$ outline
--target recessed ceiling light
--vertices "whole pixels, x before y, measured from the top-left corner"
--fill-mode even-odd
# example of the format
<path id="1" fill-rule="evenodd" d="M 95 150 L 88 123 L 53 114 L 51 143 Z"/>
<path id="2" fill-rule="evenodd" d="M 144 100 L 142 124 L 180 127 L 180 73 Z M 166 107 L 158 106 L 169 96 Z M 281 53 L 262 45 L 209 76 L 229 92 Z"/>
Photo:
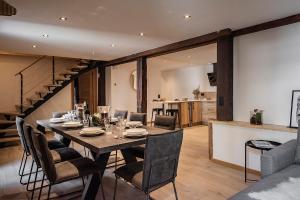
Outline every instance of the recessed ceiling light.
<path id="1" fill-rule="evenodd" d="M 185 19 L 190 19 L 191 17 L 191 15 L 187 14 L 185 15 L 184 16 Z"/>
<path id="2" fill-rule="evenodd" d="M 95 55 L 95 53 L 96 52 L 92 51 L 92 55 Z"/>
<path id="3" fill-rule="evenodd" d="M 187 55 L 187 58 L 191 58 L 190 54 L 188 57 Z"/>
<path id="4" fill-rule="evenodd" d="M 111 47 L 115 47 L 115 44 L 111 44 Z"/>
<path id="5" fill-rule="evenodd" d="M 144 36 L 144 33 L 142 32 L 138 35 L 143 36 Z"/>
<path id="6" fill-rule="evenodd" d="M 63 16 L 59 18 L 59 20 L 64 21 L 68 20 L 66 19 L 68 18 Z"/>
<path id="7" fill-rule="evenodd" d="M 47 34 L 43 34 L 42 37 L 47 38 L 50 36 Z"/>
<path id="8" fill-rule="evenodd" d="M 35 48 L 38 46 L 36 45 L 31 46 L 34 48 Z"/>

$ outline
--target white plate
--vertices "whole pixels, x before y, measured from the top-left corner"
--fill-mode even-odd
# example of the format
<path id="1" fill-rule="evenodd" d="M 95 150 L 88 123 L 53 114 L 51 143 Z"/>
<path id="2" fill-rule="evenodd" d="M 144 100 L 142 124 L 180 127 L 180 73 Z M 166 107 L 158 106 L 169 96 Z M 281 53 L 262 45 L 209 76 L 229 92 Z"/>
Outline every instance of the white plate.
<path id="1" fill-rule="evenodd" d="M 132 138 L 139 138 L 144 137 L 148 135 L 148 132 L 144 132 L 139 134 L 128 134 L 127 132 L 123 132 L 123 136 L 125 137 Z"/>
<path id="2" fill-rule="evenodd" d="M 142 126 L 143 125 L 142 122 L 138 121 L 128 121 L 126 124 L 126 126 Z"/>
<path id="3" fill-rule="evenodd" d="M 98 127 L 86 127 L 88 128 L 84 128 L 80 131 L 83 133 L 89 134 L 98 133 L 104 133 L 105 131 Z"/>
<path id="4" fill-rule="evenodd" d="M 97 136 L 101 135 L 105 133 L 105 131 L 100 128 L 96 127 L 90 127 L 88 128 L 83 128 L 80 132 L 80 136 L 90 137 Z"/>
<path id="5" fill-rule="evenodd" d="M 52 118 L 48 121 L 50 121 L 50 123 L 60 123 L 65 122 L 65 119 L 63 118 Z"/>
<path id="6" fill-rule="evenodd" d="M 116 118 L 112 117 L 111 120 L 111 122 L 118 122 L 118 118 Z"/>
<path id="7" fill-rule="evenodd" d="M 147 135 L 147 130 L 143 128 L 132 128 L 134 129 L 129 129 L 125 131 L 125 134 L 128 136 L 134 136 L 145 135 L 145 132 Z"/>
<path id="8" fill-rule="evenodd" d="M 68 121 L 70 122 L 65 122 L 62 126 L 62 127 L 69 128 L 75 128 L 83 126 L 83 124 L 81 122 L 77 121 Z"/>

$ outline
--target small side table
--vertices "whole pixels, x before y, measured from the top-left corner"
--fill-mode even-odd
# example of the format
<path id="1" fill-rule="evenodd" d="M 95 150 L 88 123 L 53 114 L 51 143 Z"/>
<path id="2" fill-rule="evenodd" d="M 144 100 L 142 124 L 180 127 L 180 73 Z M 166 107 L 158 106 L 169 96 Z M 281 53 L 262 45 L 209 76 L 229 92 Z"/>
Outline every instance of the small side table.
<path id="1" fill-rule="evenodd" d="M 261 151 L 261 153 L 262 155 L 264 151 L 268 151 L 271 150 L 276 147 L 281 145 L 281 143 L 273 141 L 265 140 L 250 140 L 245 143 L 245 176 L 245 182 L 250 181 L 258 181 L 256 180 L 247 179 L 247 147 L 250 147 Z M 266 145 L 263 144 L 265 143 Z"/>

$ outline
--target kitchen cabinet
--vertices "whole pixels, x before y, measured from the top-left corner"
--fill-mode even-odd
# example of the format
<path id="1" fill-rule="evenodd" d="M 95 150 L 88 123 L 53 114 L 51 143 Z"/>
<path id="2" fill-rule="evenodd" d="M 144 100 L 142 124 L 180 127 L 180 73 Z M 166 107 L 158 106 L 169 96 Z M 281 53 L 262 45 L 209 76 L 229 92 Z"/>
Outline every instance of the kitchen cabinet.
<path id="1" fill-rule="evenodd" d="M 204 101 L 202 103 L 202 124 L 207 125 L 208 125 L 209 118 L 210 119 L 216 119 L 216 102 Z"/>
<path id="2" fill-rule="evenodd" d="M 193 101 L 195 102 L 191 102 L 191 123 L 193 126 L 196 125 L 200 125 L 202 121 L 202 103 L 199 101 Z"/>

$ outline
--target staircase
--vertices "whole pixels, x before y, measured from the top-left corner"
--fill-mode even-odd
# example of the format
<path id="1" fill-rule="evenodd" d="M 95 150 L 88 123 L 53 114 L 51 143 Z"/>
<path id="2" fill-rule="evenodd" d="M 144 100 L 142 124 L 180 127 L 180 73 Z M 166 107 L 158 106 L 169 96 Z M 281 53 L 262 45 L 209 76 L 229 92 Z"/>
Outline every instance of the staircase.
<path id="1" fill-rule="evenodd" d="M 21 85 L 20 90 L 20 104 L 15 106 L 16 111 L 8 112 L 0 112 L 0 147 L 6 146 L 12 144 L 14 144 L 19 141 L 19 139 L 16 128 L 15 124 L 15 120 L 16 116 L 24 118 L 29 115 L 46 102 L 54 96 L 65 87 L 69 84 L 76 78 L 82 74 L 86 72 L 99 66 L 102 62 L 97 61 L 85 60 L 79 60 L 77 64 L 68 68 L 58 71 L 58 69 L 55 69 L 54 62 L 54 56 L 53 61 L 52 72 L 50 75 L 52 80 L 47 83 L 43 85 L 38 87 L 36 91 L 32 92 L 31 90 L 31 96 L 25 98 L 24 89 L 24 70 L 30 70 L 30 68 L 41 60 L 47 58 L 46 56 L 42 56 L 36 60 L 30 65 L 25 68 L 16 74 L 16 76 L 20 76 L 20 81 Z"/>

